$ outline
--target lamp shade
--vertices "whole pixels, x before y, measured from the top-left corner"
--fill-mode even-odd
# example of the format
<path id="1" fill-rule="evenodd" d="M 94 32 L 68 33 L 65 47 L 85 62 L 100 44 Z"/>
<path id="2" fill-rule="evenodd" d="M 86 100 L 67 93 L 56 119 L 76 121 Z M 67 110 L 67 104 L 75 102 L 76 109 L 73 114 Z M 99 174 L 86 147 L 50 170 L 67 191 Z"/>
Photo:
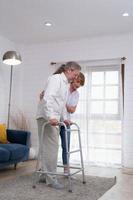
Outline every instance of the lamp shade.
<path id="1" fill-rule="evenodd" d="M 17 65 L 21 64 L 22 60 L 20 54 L 18 52 L 14 51 L 7 51 L 3 56 L 3 63 L 9 65 Z"/>

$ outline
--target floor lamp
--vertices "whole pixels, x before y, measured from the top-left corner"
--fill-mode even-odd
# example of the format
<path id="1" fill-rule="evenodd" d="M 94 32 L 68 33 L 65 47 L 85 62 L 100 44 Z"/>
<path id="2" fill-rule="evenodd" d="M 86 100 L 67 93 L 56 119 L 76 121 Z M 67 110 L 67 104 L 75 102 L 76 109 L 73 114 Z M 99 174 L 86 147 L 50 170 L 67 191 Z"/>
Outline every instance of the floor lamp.
<path id="1" fill-rule="evenodd" d="M 7 124 L 7 128 L 9 128 L 10 120 L 10 113 L 11 99 L 12 87 L 12 83 L 13 67 L 14 65 L 18 65 L 21 64 L 22 61 L 21 58 L 20 54 L 15 51 L 7 51 L 3 56 L 3 63 L 11 66 L 10 75 L 10 83 L 9 94 L 8 109 L 8 117 Z"/>

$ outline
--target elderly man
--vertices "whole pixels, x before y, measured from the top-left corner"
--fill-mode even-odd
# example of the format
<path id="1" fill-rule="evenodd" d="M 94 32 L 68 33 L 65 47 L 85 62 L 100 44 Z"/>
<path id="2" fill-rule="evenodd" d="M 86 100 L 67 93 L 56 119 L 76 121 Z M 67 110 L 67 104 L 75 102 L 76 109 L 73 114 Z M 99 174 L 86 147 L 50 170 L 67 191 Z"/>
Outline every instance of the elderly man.
<path id="1" fill-rule="evenodd" d="M 58 74 L 53 74 L 48 80 L 45 87 L 45 94 L 42 100 L 39 102 L 37 114 L 38 133 L 39 139 L 39 146 L 41 142 L 40 140 L 41 136 L 41 134 L 44 134 L 43 149 L 43 156 L 44 154 L 43 160 L 42 167 L 45 171 L 53 173 L 56 173 L 57 164 L 58 150 L 58 143 L 59 139 L 58 138 L 59 134 L 57 128 L 56 128 L 62 116 L 64 120 L 64 122 L 69 123 L 67 119 L 66 112 L 64 112 L 69 88 L 69 82 L 72 81 L 79 75 L 81 68 L 76 62 L 69 62 L 62 66 L 62 73 Z M 56 189 L 61 189 L 64 187 L 57 180 L 56 176 L 52 174 L 45 174 L 46 182 L 47 185 Z M 44 131 L 44 133 L 42 133 L 43 124 L 47 122 L 49 122 Z"/>

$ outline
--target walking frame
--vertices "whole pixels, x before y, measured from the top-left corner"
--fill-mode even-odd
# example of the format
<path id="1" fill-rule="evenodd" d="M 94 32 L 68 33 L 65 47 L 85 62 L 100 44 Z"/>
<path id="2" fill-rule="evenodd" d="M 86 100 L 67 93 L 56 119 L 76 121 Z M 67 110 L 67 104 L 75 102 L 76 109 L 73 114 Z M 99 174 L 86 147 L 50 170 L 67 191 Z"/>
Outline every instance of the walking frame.
<path id="1" fill-rule="evenodd" d="M 42 163 L 43 157 L 43 137 L 45 129 L 45 127 L 50 123 L 48 122 L 44 123 L 43 125 L 41 139 L 39 147 L 39 151 L 37 160 L 36 169 L 34 175 L 33 184 L 33 188 L 36 188 L 36 180 L 39 173 L 39 175 L 44 174 L 48 174 L 64 176 L 68 178 L 68 191 L 71 192 L 72 192 L 72 176 L 80 172 L 82 172 L 82 176 L 83 184 L 85 184 L 86 183 L 84 169 L 83 159 L 82 150 L 81 139 L 80 130 L 79 126 L 75 123 L 72 123 L 73 127 L 74 126 L 76 127 L 72 129 L 71 127 L 69 128 L 68 129 L 64 122 L 60 122 L 58 125 L 60 128 L 60 126 L 64 126 L 65 130 L 65 137 L 67 156 L 67 160 L 68 174 L 64 174 L 60 172 L 55 173 L 46 171 L 42 168 L 44 167 L 42 165 L 40 169 L 40 163 Z M 75 150 L 72 151 L 68 150 L 68 142 L 67 131 L 70 131 L 70 133 L 74 131 L 76 131 L 78 135 L 79 144 L 79 148 Z M 80 155 L 80 162 L 81 162 L 79 167 L 77 166 L 70 166 L 70 155 L 74 153 L 79 153 Z M 65 167 L 62 165 L 57 165 L 57 167 Z M 69 170 L 72 169 L 77 170 L 73 172 L 72 172 Z"/>

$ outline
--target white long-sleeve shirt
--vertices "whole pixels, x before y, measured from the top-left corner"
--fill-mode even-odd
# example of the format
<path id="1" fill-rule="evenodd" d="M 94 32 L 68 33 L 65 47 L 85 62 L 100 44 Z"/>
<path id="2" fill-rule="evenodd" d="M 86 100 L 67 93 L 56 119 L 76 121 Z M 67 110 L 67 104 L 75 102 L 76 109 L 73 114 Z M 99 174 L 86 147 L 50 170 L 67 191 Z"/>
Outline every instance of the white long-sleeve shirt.
<path id="1" fill-rule="evenodd" d="M 76 90 L 72 92 L 70 92 L 70 88 L 68 93 L 67 104 L 66 102 L 67 106 L 68 106 L 72 107 L 70 106 L 74 107 L 77 106 L 79 99 L 79 92 Z M 71 120 L 71 113 L 67 112 L 67 119 L 70 120 Z"/>
<path id="2" fill-rule="evenodd" d="M 47 120 L 56 118 L 54 119 L 60 120 L 61 116 L 64 120 L 67 119 L 66 110 L 65 112 L 66 107 L 67 95 L 68 97 L 69 84 L 67 79 L 64 73 L 60 73 L 62 74 L 57 74 L 50 76 L 47 82 L 44 91 L 45 89 L 45 94 L 43 98 L 39 103 L 37 113 L 37 119 L 39 118 L 43 118 Z"/>

